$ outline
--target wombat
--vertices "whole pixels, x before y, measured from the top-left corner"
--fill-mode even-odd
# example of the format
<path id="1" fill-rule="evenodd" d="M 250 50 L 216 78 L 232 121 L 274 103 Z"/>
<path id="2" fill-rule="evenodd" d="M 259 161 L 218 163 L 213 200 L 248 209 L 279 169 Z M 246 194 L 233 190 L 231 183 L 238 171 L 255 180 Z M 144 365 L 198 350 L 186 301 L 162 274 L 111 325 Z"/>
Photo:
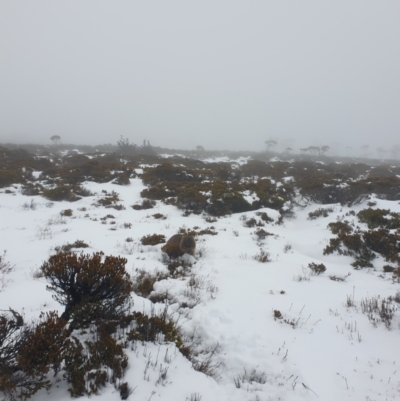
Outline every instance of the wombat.
<path id="1" fill-rule="evenodd" d="M 177 234 L 172 236 L 162 248 L 163 251 L 168 254 L 168 256 L 175 258 L 181 256 L 185 253 L 192 255 L 194 255 L 196 244 L 194 239 L 192 236 Z"/>

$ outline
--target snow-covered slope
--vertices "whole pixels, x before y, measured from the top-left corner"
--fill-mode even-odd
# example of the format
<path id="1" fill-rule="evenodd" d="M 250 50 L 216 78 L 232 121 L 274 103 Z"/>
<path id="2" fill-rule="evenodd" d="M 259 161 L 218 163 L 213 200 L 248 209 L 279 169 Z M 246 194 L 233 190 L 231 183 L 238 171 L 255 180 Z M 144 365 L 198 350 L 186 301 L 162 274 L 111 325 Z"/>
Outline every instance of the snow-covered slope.
<path id="1" fill-rule="evenodd" d="M 218 235 L 198 235 L 196 258 L 188 258 L 193 264 L 190 278 L 158 281 L 154 287 L 157 293 L 168 292 L 170 298 L 169 313 L 176 319 L 183 334 L 204 358 L 211 356 L 210 366 L 215 368 L 215 376 L 211 377 L 193 369 L 191 363 L 171 343 L 137 343 L 125 352 L 129 357 L 129 367 L 124 378 L 134 390 L 129 399 L 136 400 L 190 401 L 323 400 L 385 401 L 400 399 L 399 312 L 395 313 L 390 330 L 382 323 L 375 325 L 361 311 L 360 302 L 366 298 L 395 296 L 400 286 L 382 272 L 383 260 L 374 260 L 375 269 L 356 270 L 350 265 L 352 257 L 335 255 L 323 256 L 323 250 L 332 236 L 326 225 L 346 214 L 350 209 L 337 204 L 328 206 L 334 210 L 327 216 L 310 221 L 307 214 L 321 206 L 315 205 L 294 209 L 294 217 L 277 225 L 278 211 L 265 208 L 258 211 L 267 213 L 273 220 L 262 228 L 272 234 L 259 241 L 255 233 L 257 227 L 247 228 L 243 222 L 252 217 L 261 222 L 256 212 L 230 215 L 209 223 L 200 215 L 183 216 L 177 208 L 158 202 L 154 209 L 134 210 L 130 206 L 141 201 L 140 192 L 144 187 L 140 178 L 134 178 L 128 187 L 88 182 L 83 186 L 96 194 L 73 203 L 65 202 L 50 203 L 42 197 L 21 196 L 18 185 L 10 188 L 13 193 L 0 192 L 0 247 L 7 251 L 6 259 L 16 267 L 7 277 L 10 281 L 0 293 L 0 310 L 10 307 L 23 313 L 26 321 L 37 318 L 42 311 L 63 310 L 46 289 L 46 281 L 34 274 L 57 246 L 83 239 L 90 246 L 85 252 L 103 251 L 107 255 L 122 255 L 128 259 L 127 270 L 134 277 L 139 268 L 150 272 L 167 269 L 162 261 L 161 245 L 143 246 L 139 239 L 145 235 L 162 234 L 169 238 L 181 228 L 205 228 L 213 226 Z M 42 389 L 32 400 L 70 399 L 67 386 L 60 373 L 49 393 Z M 108 209 L 95 205 L 103 190 L 117 191 L 125 210 Z M 151 311 L 152 302 L 133 293 L 134 308 L 139 311 Z M 109 384 L 95 400 L 120 400 L 118 392 Z M 313 275 L 307 265 L 312 262 L 325 264 L 327 271 L 320 275 Z M 400 211 L 399 203 L 376 199 L 377 207 Z M 262 263 L 255 259 L 262 251 L 269 253 L 270 262 Z M 72 208 L 72 217 L 60 217 L 60 211 Z M 185 301 L 192 302 L 193 308 L 178 308 Z M 162 213 L 167 219 L 154 219 L 154 213 Z M 362 204 L 351 208 L 356 212 L 367 206 Z M 158 303 L 155 310 L 164 310 L 164 304 Z M 328 276 L 333 276 L 344 281 L 331 280 Z M 115 217 L 100 220 L 109 214 Z"/>

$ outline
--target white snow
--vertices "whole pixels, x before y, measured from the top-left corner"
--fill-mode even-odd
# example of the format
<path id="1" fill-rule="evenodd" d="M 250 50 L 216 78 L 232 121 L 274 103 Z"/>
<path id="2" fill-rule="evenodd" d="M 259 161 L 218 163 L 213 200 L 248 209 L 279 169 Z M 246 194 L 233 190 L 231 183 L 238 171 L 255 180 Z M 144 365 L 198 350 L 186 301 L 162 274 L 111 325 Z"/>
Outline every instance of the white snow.
<path id="1" fill-rule="evenodd" d="M 400 287 L 381 272 L 379 261 L 374 262 L 378 269 L 353 270 L 351 257 L 335 255 L 324 256 L 322 251 L 332 236 L 326 225 L 351 209 L 335 204 L 329 217 L 307 220 L 308 214 L 320 205 L 295 209 L 295 218 L 284 221 L 284 225 L 266 224 L 264 229 L 274 235 L 257 244 L 253 228 L 244 227 L 240 213 L 221 218 L 212 224 L 219 235 L 198 237 L 197 248 L 202 252 L 196 256 L 193 272 L 200 281 L 193 298 L 197 303 L 179 322 L 182 332 L 193 338 L 199 349 L 204 351 L 219 346 L 213 361 L 221 364 L 216 380 L 194 370 L 173 344 L 157 343 L 138 344 L 136 349 L 125 350 L 129 357 L 129 367 L 124 379 L 135 389 L 129 400 L 189 400 L 198 393 L 203 401 L 298 401 L 313 400 L 392 401 L 400 399 L 400 385 L 399 316 L 397 311 L 390 331 L 382 323 L 375 328 L 360 309 L 345 306 L 348 295 L 357 303 L 366 298 L 394 296 Z M 170 237 L 181 227 L 208 227 L 202 216 L 192 215 L 183 218 L 182 211 L 159 202 L 154 209 L 136 211 L 130 206 L 141 201 L 140 192 L 145 188 L 139 178 L 134 178 L 128 187 L 87 182 L 82 185 L 97 195 L 103 190 L 118 192 L 126 211 L 95 207 L 96 195 L 73 203 L 57 202 L 50 204 L 44 197 L 24 197 L 15 188 L 13 195 L 0 190 L 1 248 L 7 250 L 6 257 L 16 268 L 8 277 L 11 281 L 0 294 L 0 309 L 12 308 L 24 313 L 25 320 L 36 319 L 42 311 L 63 311 L 63 307 L 53 300 L 44 279 L 34 279 L 33 274 L 58 246 L 80 239 L 91 245 L 84 252 L 102 251 L 107 255 L 122 255 L 128 259 L 127 270 L 132 276 L 137 268 L 152 271 L 165 268 L 161 261 L 161 245 L 145 248 L 139 241 L 143 235 L 158 233 Z M 168 292 L 178 301 L 187 297 L 187 281 L 170 279 L 156 283 L 155 291 Z M 31 397 L 33 401 L 70 399 L 66 382 L 56 383 L 47 394 L 44 390 Z M 90 397 L 99 401 L 120 400 L 119 393 L 109 384 L 99 395 Z M 311 262 L 324 263 L 328 270 L 320 276 L 312 276 L 307 264 Z M 152 302 L 133 294 L 135 310 L 150 310 Z M 400 213 L 400 204 L 375 198 L 378 207 Z M 261 263 L 252 258 L 260 252 L 260 247 L 270 254 L 271 262 Z M 233 378 L 254 374 L 260 382 L 246 380 L 238 389 Z M 167 380 L 157 384 L 161 365 L 168 368 Z M 107 214 L 114 215 L 115 225 L 99 220 Z M 73 217 L 60 217 L 60 210 L 73 209 Z M 167 216 L 166 221 L 152 218 L 153 213 L 161 213 Z M 330 281 L 329 276 L 347 277 L 344 282 Z M 31 198 L 36 206 L 35 210 L 23 207 Z M 178 304 L 172 304 L 168 310 L 177 317 Z M 271 217 L 278 217 L 278 212 L 262 208 Z M 281 312 L 283 319 L 274 319 L 274 310 Z M 358 205 L 352 208 L 356 213 L 367 205 Z M 254 194 L 244 195 L 252 203 Z M 253 212 L 245 215 L 260 220 Z M 131 229 L 124 228 L 124 223 L 132 223 Z M 163 309 L 164 305 L 156 304 L 157 311 Z M 131 237 L 133 242 L 125 242 L 126 237 Z M 215 158 L 213 162 L 227 159 Z"/>

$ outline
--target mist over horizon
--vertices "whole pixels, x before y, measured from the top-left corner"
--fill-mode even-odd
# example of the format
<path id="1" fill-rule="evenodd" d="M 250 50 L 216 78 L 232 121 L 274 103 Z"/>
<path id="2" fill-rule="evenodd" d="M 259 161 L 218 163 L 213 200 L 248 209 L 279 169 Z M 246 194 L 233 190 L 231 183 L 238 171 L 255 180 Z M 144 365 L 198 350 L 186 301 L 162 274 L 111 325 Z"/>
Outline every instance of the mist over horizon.
<path id="1" fill-rule="evenodd" d="M 38 0 L 33 3 L 3 2 L 0 6 L 0 143 L 28 143 L 51 144 L 50 137 L 58 134 L 64 143 L 83 145 L 116 144 L 121 135 L 140 146 L 146 138 L 154 146 L 190 150 L 200 145 L 209 150 L 237 150 L 262 151 L 267 139 L 277 140 L 276 151 L 291 147 L 296 154 L 303 147 L 328 145 L 335 154 L 360 151 L 361 146 L 368 145 L 371 153 L 382 147 L 389 156 L 392 146 L 400 144 L 400 55 L 398 51 L 400 34 L 400 3 L 394 1 L 380 2 L 356 0 L 350 3 L 305 1 L 301 2 L 277 3 L 231 1 L 191 3 L 173 0 L 167 3 L 132 3 L 124 0 L 115 5 L 102 0 L 55 2 Z"/>

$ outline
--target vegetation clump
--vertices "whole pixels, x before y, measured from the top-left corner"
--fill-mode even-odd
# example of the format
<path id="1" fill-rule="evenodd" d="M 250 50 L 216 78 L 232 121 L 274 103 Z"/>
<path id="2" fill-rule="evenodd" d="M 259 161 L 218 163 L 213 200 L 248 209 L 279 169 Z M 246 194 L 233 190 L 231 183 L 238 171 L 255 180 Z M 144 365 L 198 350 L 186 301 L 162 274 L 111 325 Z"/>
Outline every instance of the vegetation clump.
<path id="1" fill-rule="evenodd" d="M 76 249 L 89 247 L 88 243 L 87 245 L 83 240 L 77 240 L 73 243 L 68 243 L 60 247 L 55 247 L 55 250 L 58 252 L 62 251 L 63 252 L 68 252 L 75 248 Z"/>
<path id="2" fill-rule="evenodd" d="M 156 202 L 152 200 L 146 199 L 144 199 L 141 204 L 136 204 L 131 207 L 135 210 L 145 210 L 154 208 L 154 207 L 156 204 Z"/>
<path id="3" fill-rule="evenodd" d="M 144 236 L 140 239 L 141 243 L 146 246 L 151 245 L 156 245 L 167 242 L 166 241 L 165 236 L 161 234 L 151 234 L 153 235 L 148 235 Z"/>
<path id="4" fill-rule="evenodd" d="M 369 229 L 374 229 L 380 227 L 389 229 L 400 229 L 400 213 L 389 212 L 391 210 L 383 209 L 376 209 L 368 208 L 360 211 L 357 215 L 360 222 L 367 224 Z"/>
<path id="5" fill-rule="evenodd" d="M 119 194 L 114 191 L 111 191 L 111 193 L 106 192 L 108 191 L 103 190 L 104 196 L 101 198 L 97 200 L 97 205 L 103 206 L 107 208 L 113 208 L 117 210 L 123 210 L 126 208 L 122 205 L 117 203 L 120 201 Z"/>
<path id="6" fill-rule="evenodd" d="M 372 267 L 372 260 L 376 258 L 376 254 L 382 255 L 387 262 L 396 263 L 400 263 L 400 235 L 399 230 L 393 231 L 387 227 L 397 227 L 397 213 L 392 213 L 388 210 L 375 209 L 367 209 L 360 211 L 357 215 L 361 221 L 367 223 L 369 230 L 354 229 L 347 220 L 327 224 L 331 231 L 336 237 L 330 239 L 329 244 L 324 249 L 324 254 L 330 254 L 334 252 L 345 255 L 352 256 L 356 259 L 352 264 L 355 268 Z M 393 215 L 393 220 L 384 216 L 390 216 Z"/>
<path id="7" fill-rule="evenodd" d="M 310 220 L 314 220 L 320 217 L 328 217 L 330 212 L 333 212 L 333 208 L 319 208 L 314 211 L 315 212 L 311 212 L 307 215 L 309 216 L 308 219 Z"/>
<path id="8" fill-rule="evenodd" d="M 159 281 L 164 280 L 168 278 L 168 274 L 158 271 L 153 272 L 155 273 L 148 272 L 143 269 L 137 271 L 133 279 L 133 289 L 137 294 L 147 298 L 150 295 L 154 288 L 154 284 Z"/>
<path id="9" fill-rule="evenodd" d="M 326 266 L 322 263 L 319 264 L 312 262 L 308 264 L 308 267 L 312 270 L 313 274 L 318 275 L 319 275 L 325 272 L 326 270 Z"/>
<path id="10" fill-rule="evenodd" d="M 65 307 L 62 318 L 68 321 L 72 318 L 73 327 L 81 326 L 100 319 L 117 319 L 129 310 L 130 302 L 130 294 L 133 289 L 129 275 L 125 270 L 126 258 L 106 256 L 100 251 L 91 255 L 82 253 L 78 255 L 70 252 L 58 252 L 40 267 L 44 276 L 49 282 L 47 289 L 53 293 L 53 298 Z"/>

